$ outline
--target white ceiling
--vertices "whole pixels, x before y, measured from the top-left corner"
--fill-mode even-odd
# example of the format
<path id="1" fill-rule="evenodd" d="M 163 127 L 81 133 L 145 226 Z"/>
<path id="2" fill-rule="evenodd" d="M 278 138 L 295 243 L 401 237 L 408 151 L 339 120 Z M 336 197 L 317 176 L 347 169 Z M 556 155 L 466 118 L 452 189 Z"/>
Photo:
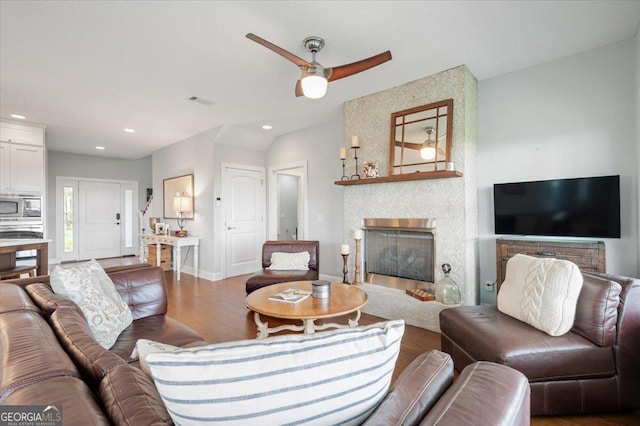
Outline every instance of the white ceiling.
<path id="1" fill-rule="evenodd" d="M 196 1 L 1 1 L 0 6 L 0 117 L 16 113 L 27 116 L 28 121 L 47 124 L 47 147 L 52 150 L 133 159 L 145 157 L 155 150 L 212 128 L 239 133 L 258 149 L 265 149 L 275 136 L 340 118 L 343 102 L 395 86 L 463 64 L 480 80 L 634 37 L 640 20 L 640 1 Z M 393 60 L 365 72 L 330 83 L 327 95 L 319 100 L 294 97 L 294 86 L 300 72 L 295 65 L 244 37 L 250 31 L 303 58 L 310 59 L 301 42 L 306 36 L 317 35 L 326 39 L 326 47 L 317 56 L 323 66 L 338 66 L 391 49 Z M 186 100 L 193 95 L 215 102 L 211 107 Z M 273 125 L 271 132 L 260 129 L 265 122 Z M 127 126 L 137 131 L 132 134 L 122 132 Z M 105 145 L 106 151 L 96 151 L 95 145 Z"/>

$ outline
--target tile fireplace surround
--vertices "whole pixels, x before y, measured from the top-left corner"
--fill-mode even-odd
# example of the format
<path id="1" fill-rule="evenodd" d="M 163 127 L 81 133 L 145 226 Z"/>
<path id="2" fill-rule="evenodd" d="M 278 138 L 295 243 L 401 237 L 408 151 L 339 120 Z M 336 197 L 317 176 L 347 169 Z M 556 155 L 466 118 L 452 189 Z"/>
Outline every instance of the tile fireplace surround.
<path id="1" fill-rule="evenodd" d="M 477 82 L 465 65 L 458 67 L 391 89 L 347 102 L 344 106 L 344 133 L 345 147 L 349 144 L 352 136 L 358 136 L 362 147 L 358 156 L 364 161 L 378 160 L 382 176 L 387 175 L 389 146 L 389 129 L 391 113 L 449 98 L 453 99 L 453 129 L 452 156 L 456 170 L 462 172 L 462 177 L 381 183 L 344 186 L 344 240 L 349 242 L 354 254 L 353 230 L 363 228 L 365 218 L 434 218 L 437 224 L 435 235 L 435 282 L 443 276 L 440 266 L 448 262 L 452 267 L 451 277 L 460 287 L 464 304 L 475 304 L 479 299 L 476 154 L 477 150 Z M 393 297 L 383 297 L 383 304 L 393 304 Z M 349 260 L 349 271 L 354 271 L 354 260 L 352 255 Z M 349 158 L 346 167 L 355 167 L 354 160 Z M 423 304 L 436 303 L 415 301 Z M 403 290 L 389 289 L 398 292 Z"/>

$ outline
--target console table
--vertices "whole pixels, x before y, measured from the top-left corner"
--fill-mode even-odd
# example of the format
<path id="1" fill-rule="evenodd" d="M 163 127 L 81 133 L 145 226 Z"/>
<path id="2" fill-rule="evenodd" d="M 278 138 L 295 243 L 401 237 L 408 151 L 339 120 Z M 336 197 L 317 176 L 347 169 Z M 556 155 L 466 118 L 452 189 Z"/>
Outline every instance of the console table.
<path id="1" fill-rule="evenodd" d="M 506 275 L 506 265 L 508 260 L 513 256 L 518 253 L 536 257 L 544 257 L 568 260 L 576 264 L 580 270 L 585 272 L 606 273 L 605 254 L 605 244 L 601 241 L 549 240 L 523 239 L 515 238 L 513 239 L 503 238 L 496 241 L 497 278 L 497 289 L 498 291 Z"/>
<path id="2" fill-rule="evenodd" d="M 160 267 L 161 257 L 161 248 L 162 244 L 173 246 L 173 256 L 176 274 L 177 274 L 177 281 L 180 281 L 181 269 L 181 251 L 183 247 L 194 246 L 194 276 L 198 278 L 198 259 L 199 243 L 200 237 L 189 236 L 185 237 L 179 237 L 166 235 L 146 234 L 140 234 L 140 261 L 145 262 L 145 246 L 148 244 L 156 244 L 156 265 Z"/>

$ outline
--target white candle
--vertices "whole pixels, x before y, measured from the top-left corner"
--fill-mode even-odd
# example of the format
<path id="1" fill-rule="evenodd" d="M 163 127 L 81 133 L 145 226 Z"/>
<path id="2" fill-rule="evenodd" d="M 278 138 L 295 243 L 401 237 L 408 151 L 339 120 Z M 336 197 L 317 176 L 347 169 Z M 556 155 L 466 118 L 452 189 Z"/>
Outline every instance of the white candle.
<path id="1" fill-rule="evenodd" d="M 360 147 L 360 144 L 358 136 L 352 136 L 352 141 L 351 146 L 354 147 Z"/>
<path id="2" fill-rule="evenodd" d="M 362 229 L 355 229 L 354 232 L 354 239 L 357 240 L 361 240 L 362 238 L 363 232 L 362 234 Z"/>
<path id="3" fill-rule="evenodd" d="M 340 159 L 344 160 L 345 158 L 346 160 L 346 149 L 345 147 L 341 147 L 340 150 Z"/>
<path id="4" fill-rule="evenodd" d="M 344 255 L 348 255 L 349 253 L 349 245 L 347 244 L 341 244 L 341 254 Z"/>

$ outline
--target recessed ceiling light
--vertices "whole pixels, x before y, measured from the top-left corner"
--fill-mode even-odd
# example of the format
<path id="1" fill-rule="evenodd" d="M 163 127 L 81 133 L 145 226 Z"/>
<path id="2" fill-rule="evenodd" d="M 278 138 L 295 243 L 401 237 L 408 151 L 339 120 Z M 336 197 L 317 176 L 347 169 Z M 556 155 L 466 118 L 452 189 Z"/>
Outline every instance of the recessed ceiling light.
<path id="1" fill-rule="evenodd" d="M 272 128 L 272 126 L 268 124 L 266 124 L 262 126 L 262 129 L 269 130 L 273 129 Z"/>
<path id="2" fill-rule="evenodd" d="M 135 129 L 129 128 L 125 128 L 124 131 L 128 133 L 134 133 L 135 131 Z"/>
<path id="3" fill-rule="evenodd" d="M 101 146 L 96 146 L 95 148 L 98 150 L 105 150 L 105 147 Z"/>
<path id="4" fill-rule="evenodd" d="M 11 114 L 11 117 L 16 119 L 20 119 L 22 120 L 26 119 L 26 117 L 22 115 L 16 114 Z"/>

